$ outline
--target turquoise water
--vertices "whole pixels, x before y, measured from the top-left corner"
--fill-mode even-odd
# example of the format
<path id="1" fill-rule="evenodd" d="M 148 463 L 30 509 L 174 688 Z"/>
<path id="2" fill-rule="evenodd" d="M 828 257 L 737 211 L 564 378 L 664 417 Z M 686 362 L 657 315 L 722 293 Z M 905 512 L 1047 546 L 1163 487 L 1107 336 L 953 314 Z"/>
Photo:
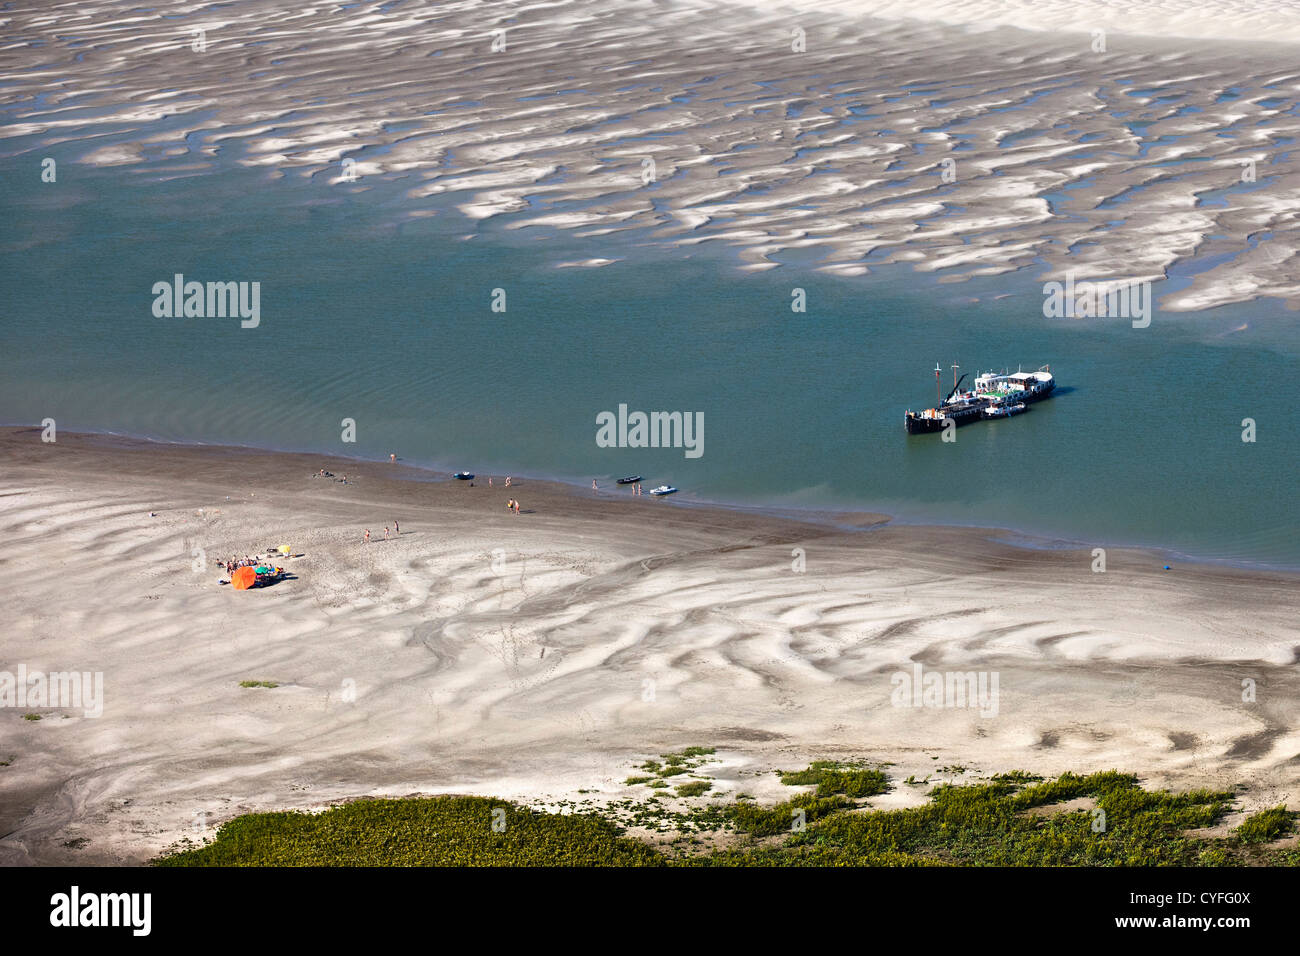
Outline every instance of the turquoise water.
<path id="1" fill-rule="evenodd" d="M 0 387 L 0 420 L 15 424 L 55 418 L 60 428 L 348 454 L 496 474 L 532 474 L 586 482 L 632 473 L 680 486 L 684 498 L 773 507 L 844 507 L 886 511 L 906 520 L 990 525 L 1095 544 L 1147 544 L 1203 559 L 1300 568 L 1294 476 L 1300 413 L 1288 395 L 1300 377 L 1300 340 L 1294 315 L 1268 301 L 1195 315 L 1157 312 L 1149 329 L 1136 330 L 1125 320 L 1046 320 L 1037 272 L 954 285 L 896 266 L 854 280 L 818 274 L 812 255 L 782 256 L 783 268 L 744 275 L 725 246 L 674 250 L 639 232 L 585 240 L 566 233 L 510 228 L 508 216 L 472 224 L 445 202 L 430 218 L 406 219 L 408 181 L 342 186 L 234 166 L 167 181 L 126 167 L 97 169 L 60 161 L 58 184 L 42 184 L 34 155 L 0 160 L 0 345 L 7 359 Z M 934 403 L 933 367 L 957 360 L 971 373 L 978 367 L 1052 364 L 1062 393 L 1016 419 L 962 428 L 955 444 L 902 432 L 902 411 Z M 194 280 L 261 281 L 261 325 L 246 331 L 232 318 L 155 319 L 151 286 L 179 272 Z M 688 460 L 681 449 L 609 449 L 596 446 L 596 414 L 619 406 L 704 413 L 703 457 Z M 621 260 L 604 268 L 556 268 L 558 263 L 600 256 Z M 807 290 L 808 313 L 789 310 L 794 286 Z M 341 443 L 341 419 L 357 420 L 357 443 Z M 506 289 L 508 312 L 489 309 L 494 288 Z M 1246 417 L 1257 421 L 1258 441 L 1240 440 Z"/>

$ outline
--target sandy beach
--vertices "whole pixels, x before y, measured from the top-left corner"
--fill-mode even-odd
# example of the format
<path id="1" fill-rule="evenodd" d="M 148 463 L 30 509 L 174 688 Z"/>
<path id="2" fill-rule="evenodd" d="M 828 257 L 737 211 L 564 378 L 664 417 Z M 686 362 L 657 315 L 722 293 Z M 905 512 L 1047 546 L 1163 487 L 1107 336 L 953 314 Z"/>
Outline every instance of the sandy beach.
<path id="1" fill-rule="evenodd" d="M 473 794 L 555 811 L 646 798 L 627 778 L 650 759 L 700 747 L 694 794 L 658 781 L 663 808 L 789 797 L 774 770 L 837 759 L 888 773 L 874 808 L 921 806 L 935 783 L 974 783 L 1000 773 L 1133 772 L 1147 788 L 1236 790 L 1223 834 L 1252 811 L 1300 804 L 1300 573 L 1259 568 L 1295 567 L 1294 410 L 1276 394 L 1295 378 L 1292 310 L 1300 309 L 1300 6 L 1283 0 L 878 0 L 665 0 L 349 3 L 293 8 L 268 0 L 142 8 L 108 0 L 54 5 L 18 0 L 1 10 L 0 156 L 12 226 L 0 242 L 0 339 L 10 363 L 0 422 L 58 421 L 57 442 L 31 426 L 0 426 L 0 866 L 141 864 L 242 814 L 408 795 Z M 1013 422 L 989 421 L 945 458 L 901 435 L 899 417 L 980 369 L 1023 365 L 1059 373 L 1058 397 Z M 627 404 L 710 420 L 708 460 L 668 443 L 593 459 L 592 422 Z M 1046 281 L 1146 286 L 1160 318 L 1051 312 Z M 266 322 L 212 307 L 156 312 L 151 289 L 181 277 L 266 290 Z M 635 467 L 684 489 L 674 498 L 487 473 L 483 461 L 568 477 Z M 219 562 L 268 555 L 288 573 L 270 586 L 236 591 Z M 97 700 L 25 699 L 31 674 L 86 675 Z M 359 452 L 353 458 L 116 437 L 109 432 Z M 1102 541 L 1148 542 L 1224 560 L 1199 564 Z M 482 471 L 472 483 L 418 467 L 456 457 Z M 916 517 L 1004 524 L 1014 530 L 917 524 Z M 797 510 L 827 500 L 899 513 Z M 1030 539 L 1044 527 L 1098 542 Z"/>
<path id="2" fill-rule="evenodd" d="M 890 763 L 890 778 L 970 779 L 1015 768 L 1045 774 L 1115 768 L 1139 773 L 1147 785 L 1244 787 L 1243 810 L 1296 802 L 1300 741 L 1296 576 L 1181 564 L 1165 572 L 1161 555 L 1110 550 L 1098 574 L 1091 549 L 1032 550 L 1001 543 L 998 531 L 892 525 L 881 515 L 812 515 L 802 520 L 529 481 L 464 483 L 395 464 L 63 434 L 46 445 L 35 428 L 0 432 L 5 624 L 1 670 L 103 672 L 103 715 L 92 718 L 71 707 L 0 708 L 0 864 L 138 863 L 241 812 L 325 805 L 357 796 L 472 792 L 545 806 L 583 790 L 617 800 L 633 763 L 679 746 L 716 746 L 718 761 L 706 768 L 719 798 L 741 791 L 773 800 L 782 788 L 768 771 L 816 758 L 852 757 Z M 997 674 L 996 708 L 896 706 L 896 676 L 923 671 Z M 290 543 L 289 579 L 265 589 L 233 592 L 212 561 Z M 921 802 L 926 788 L 897 785 L 876 806 Z M 349 484 L 311 477 L 321 468 L 349 476 Z M 523 506 L 517 517 L 503 507 L 512 494 Z M 273 681 L 275 688 L 241 688 L 241 681 Z M 1254 681 L 1254 701 L 1243 700 L 1243 680 Z M 396 518 L 401 536 L 382 538 Z"/>

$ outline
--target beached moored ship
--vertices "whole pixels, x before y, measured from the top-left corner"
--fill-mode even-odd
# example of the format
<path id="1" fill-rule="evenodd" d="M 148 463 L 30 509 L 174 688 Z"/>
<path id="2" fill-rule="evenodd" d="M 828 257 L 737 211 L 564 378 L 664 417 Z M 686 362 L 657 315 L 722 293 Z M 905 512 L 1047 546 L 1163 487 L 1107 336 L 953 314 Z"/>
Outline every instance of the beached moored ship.
<path id="1" fill-rule="evenodd" d="M 919 412 L 905 411 L 905 428 L 909 435 L 941 431 L 950 420 L 955 427 L 990 418 L 1004 418 L 1026 411 L 1029 404 L 1050 396 L 1056 386 L 1049 365 L 1032 372 L 989 372 L 977 374 L 973 388 L 963 392 L 959 389 L 966 376 L 956 377 L 957 364 L 953 364 L 954 381 L 952 390 L 944 398 L 938 385 L 941 369 L 936 363 L 935 371 L 939 400 L 935 407 Z"/>

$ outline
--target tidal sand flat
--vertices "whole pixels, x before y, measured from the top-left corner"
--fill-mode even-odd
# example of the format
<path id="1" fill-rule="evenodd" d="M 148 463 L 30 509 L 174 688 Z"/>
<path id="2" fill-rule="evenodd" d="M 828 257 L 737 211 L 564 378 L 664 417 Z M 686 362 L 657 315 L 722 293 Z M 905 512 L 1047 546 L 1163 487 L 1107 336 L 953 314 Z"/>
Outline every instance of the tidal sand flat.
<path id="1" fill-rule="evenodd" d="M 464 483 L 395 464 L 66 435 L 47 445 L 33 429 L 7 429 L 0 444 L 5 479 L 0 505 L 5 551 L 6 656 L 35 670 L 103 672 L 102 716 L 50 705 L 0 709 L 0 861 L 7 864 L 140 863 L 241 813 L 324 806 L 353 797 L 480 793 L 545 808 L 583 793 L 597 804 L 644 796 L 645 787 L 626 783 L 646 760 L 693 745 L 713 747 L 707 800 L 789 798 L 772 768 L 796 769 L 815 759 L 885 763 L 893 788 L 872 803 L 883 808 L 921 804 L 930 788 L 902 780 L 978 779 L 1014 768 L 1043 775 L 1120 768 L 1140 773 L 1145 786 L 1230 789 L 1244 783 L 1244 812 L 1283 804 L 1297 785 L 1297 577 L 1192 565 L 1165 571 L 1159 554 L 1111 551 L 1101 573 L 1090 551 L 1034 551 L 1005 544 L 999 531 L 891 525 L 880 515 L 849 531 L 837 515 L 799 521 L 525 480 Z M 213 561 L 289 544 L 295 557 L 280 560 L 292 579 L 250 591 L 233 591 Z M 984 674 L 985 690 L 960 704 L 919 694 L 928 674 Z M 347 484 L 313 477 L 322 469 L 350 478 Z M 522 502 L 518 517 L 503 507 L 509 495 Z"/>
<path id="2" fill-rule="evenodd" d="M 510 229 L 561 228 L 589 238 L 618 236 L 688 247 L 717 242 L 733 249 L 746 270 L 776 268 L 783 253 L 802 250 L 829 274 L 853 276 L 898 262 L 954 280 L 1030 267 L 1056 277 L 1071 269 L 1093 280 L 1158 280 L 1199 255 L 1204 268 L 1162 295 L 1165 311 L 1195 310 L 1264 297 L 1300 302 L 1294 275 L 1299 74 L 1289 44 L 1300 38 L 1300 19 L 1290 4 L 941 3 L 918 12 L 891 2 L 810 4 L 673 2 L 337 4 L 301 10 L 253 1 L 187 7 L 166 18 L 112 2 L 11 8 L 6 21 L 12 60 L 2 98 L 14 111 L 0 134 L 5 155 L 40 154 L 74 141 L 76 163 L 121 167 L 127 176 L 196 178 L 226 160 L 279 177 L 318 178 L 360 193 L 399 180 L 406 198 L 391 211 L 396 220 L 428 215 L 446 195 L 472 223 L 512 213 Z"/>
<path id="3" fill-rule="evenodd" d="M 1188 803 L 1236 808 L 1183 817 L 1178 833 L 1275 811 L 1256 831 L 1272 839 L 1290 828 L 1300 768 L 1300 525 L 1293 487 L 1300 409 L 1284 393 L 1297 376 L 1300 16 L 1292 2 L 941 0 L 921 10 L 894 0 L 454 2 L 78 4 L 18 0 L 0 11 L 0 254 L 0 563 L 0 865 L 142 863 L 245 814 L 417 795 L 514 801 L 513 813 L 657 805 L 706 814 L 712 801 L 771 808 L 829 775 L 878 810 L 918 808 L 952 796 L 935 786 L 1009 780 L 1094 802 L 1132 787 L 1211 790 Z M 980 370 L 1051 365 L 1060 389 L 1016 419 L 975 423 L 955 441 L 903 433 L 904 416 Z M 599 422 L 630 407 L 699 423 L 695 443 L 649 448 L 601 441 Z M 1139 289 L 1141 315 L 1050 310 L 1049 282 Z M 178 308 L 186 279 L 238 288 L 239 311 Z M 270 564 L 263 588 L 238 589 L 225 560 Z M 612 482 L 632 473 L 681 490 L 661 500 Z M 1086 862 L 1201 862 L 1198 850 L 1168 858 L 1109 857 Z M 1093 783 L 1051 790 L 1069 772 Z M 639 816 L 629 834 L 656 839 Z"/>

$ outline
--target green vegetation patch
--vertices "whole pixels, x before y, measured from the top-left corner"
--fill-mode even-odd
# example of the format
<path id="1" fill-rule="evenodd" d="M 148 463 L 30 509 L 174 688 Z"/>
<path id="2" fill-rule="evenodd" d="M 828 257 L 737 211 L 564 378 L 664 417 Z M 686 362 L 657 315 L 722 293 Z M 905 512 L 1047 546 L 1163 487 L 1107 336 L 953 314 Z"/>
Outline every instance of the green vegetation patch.
<path id="1" fill-rule="evenodd" d="M 679 797 L 695 797 L 700 796 L 709 791 L 712 787 L 712 783 L 708 781 L 694 781 L 679 785 L 675 789 Z"/>
<path id="2" fill-rule="evenodd" d="M 1249 816 L 1236 828 L 1235 833 L 1242 843 L 1261 843 L 1270 842 L 1286 835 L 1291 831 L 1297 814 L 1283 805 L 1277 807 L 1261 811 Z"/>
<path id="3" fill-rule="evenodd" d="M 242 688 L 264 688 L 273 689 L 279 686 L 278 683 L 271 681 L 263 681 L 245 680 L 240 682 L 239 686 Z"/>
<path id="4" fill-rule="evenodd" d="M 1186 829 L 1208 826 L 1228 811 L 1233 794 L 1200 790 L 1178 795 L 1141 790 L 1133 776 L 1112 771 L 1085 776 L 1069 774 L 1022 790 L 1006 779 L 979 785 L 940 785 L 931 791 L 929 804 L 904 810 L 834 814 L 790 838 L 787 852 L 794 852 L 801 863 L 820 865 L 878 865 L 884 853 L 900 853 L 930 861 L 969 865 L 1044 866 L 1113 865 L 1206 865 L 1200 854 L 1208 843 L 1186 836 Z M 1023 812 L 1029 808 L 1080 797 L 1092 797 L 1097 809 L 1037 816 Z"/>
<path id="5" fill-rule="evenodd" d="M 1260 846 L 1292 831 L 1297 815 L 1281 806 L 1251 815 L 1227 838 L 1196 835 L 1221 820 L 1236 800 L 1232 793 L 1202 789 L 1180 794 L 1142 789 L 1133 775 L 1111 771 L 1041 780 L 1026 774 L 1003 774 L 982 783 L 934 786 L 924 806 L 875 811 L 855 801 L 888 785 L 881 770 L 820 762 L 786 777 L 817 788 L 770 807 L 747 800 L 686 804 L 658 799 L 567 802 L 568 813 L 547 814 L 489 798 L 459 797 L 358 801 L 315 814 L 300 812 L 257 814 L 237 818 L 220 827 L 214 842 L 200 847 L 186 844 L 156 863 L 163 865 L 436 865 L 587 866 L 591 865 L 848 866 L 988 865 L 993 866 L 1167 866 L 1300 865 L 1297 848 Z M 678 796 L 703 796 L 711 782 L 702 780 L 678 784 Z M 663 834 L 655 845 L 625 836 L 623 826 Z M 1061 807 L 1055 812 L 1030 811 L 1087 797 L 1083 808 Z M 733 831 L 725 840 L 699 838 L 700 834 Z M 658 776 L 647 785 L 661 789 L 669 785 Z"/>
<path id="6" fill-rule="evenodd" d="M 858 799 L 883 793 L 888 790 L 888 778 L 882 771 L 851 764 L 844 764 L 834 761 L 814 761 L 805 770 L 793 772 L 781 772 L 780 777 L 781 783 L 788 786 L 816 785 L 816 794 L 822 798 L 839 794 L 851 799 Z"/>
<path id="7" fill-rule="evenodd" d="M 408 800 L 363 800 L 335 807 L 318 814 L 297 811 L 254 814 L 238 817 L 221 826 L 213 843 L 183 850 L 153 862 L 165 866 L 630 866 L 662 865 L 666 859 L 646 843 L 620 836 L 615 824 L 590 814 L 548 814 L 489 799 L 474 797 L 438 797 Z"/>
<path id="8" fill-rule="evenodd" d="M 756 837 L 762 837 L 793 833 L 796 825 L 806 825 L 843 807 L 847 801 L 837 796 L 822 798 L 813 793 L 796 795 L 790 800 L 771 807 L 766 807 L 747 802 L 733 804 L 731 808 L 731 818 L 736 829 Z"/>
<path id="9" fill-rule="evenodd" d="M 704 764 L 710 762 L 708 758 L 715 753 L 715 747 L 689 746 L 680 751 L 660 755 L 661 761 L 650 759 L 635 768 L 647 772 L 653 776 L 631 776 L 624 782 L 628 785 L 637 785 L 644 784 L 657 789 L 668 786 L 664 779 L 694 771 Z"/>
<path id="10" fill-rule="evenodd" d="M 1233 794 L 1203 790 L 1180 794 L 1140 789 L 1134 776 L 1111 771 L 1085 776 L 1069 774 L 1027 787 L 1031 775 L 1007 774 L 985 784 L 935 786 L 926 805 L 899 810 L 873 811 L 859 808 L 844 796 L 808 793 L 771 809 L 736 803 L 731 810 L 737 830 L 759 837 L 786 834 L 784 841 L 737 845 L 693 862 L 715 865 L 884 866 L 944 865 L 1082 866 L 1087 865 L 1229 865 L 1243 862 L 1238 842 L 1198 839 L 1187 835 L 1187 830 L 1210 825 L 1229 810 Z M 836 786 L 838 769 L 824 763 L 781 778 Z M 1026 813 L 1029 808 L 1088 796 L 1093 808 L 1043 815 Z M 792 810 L 805 809 L 806 827 L 792 826 Z"/>

